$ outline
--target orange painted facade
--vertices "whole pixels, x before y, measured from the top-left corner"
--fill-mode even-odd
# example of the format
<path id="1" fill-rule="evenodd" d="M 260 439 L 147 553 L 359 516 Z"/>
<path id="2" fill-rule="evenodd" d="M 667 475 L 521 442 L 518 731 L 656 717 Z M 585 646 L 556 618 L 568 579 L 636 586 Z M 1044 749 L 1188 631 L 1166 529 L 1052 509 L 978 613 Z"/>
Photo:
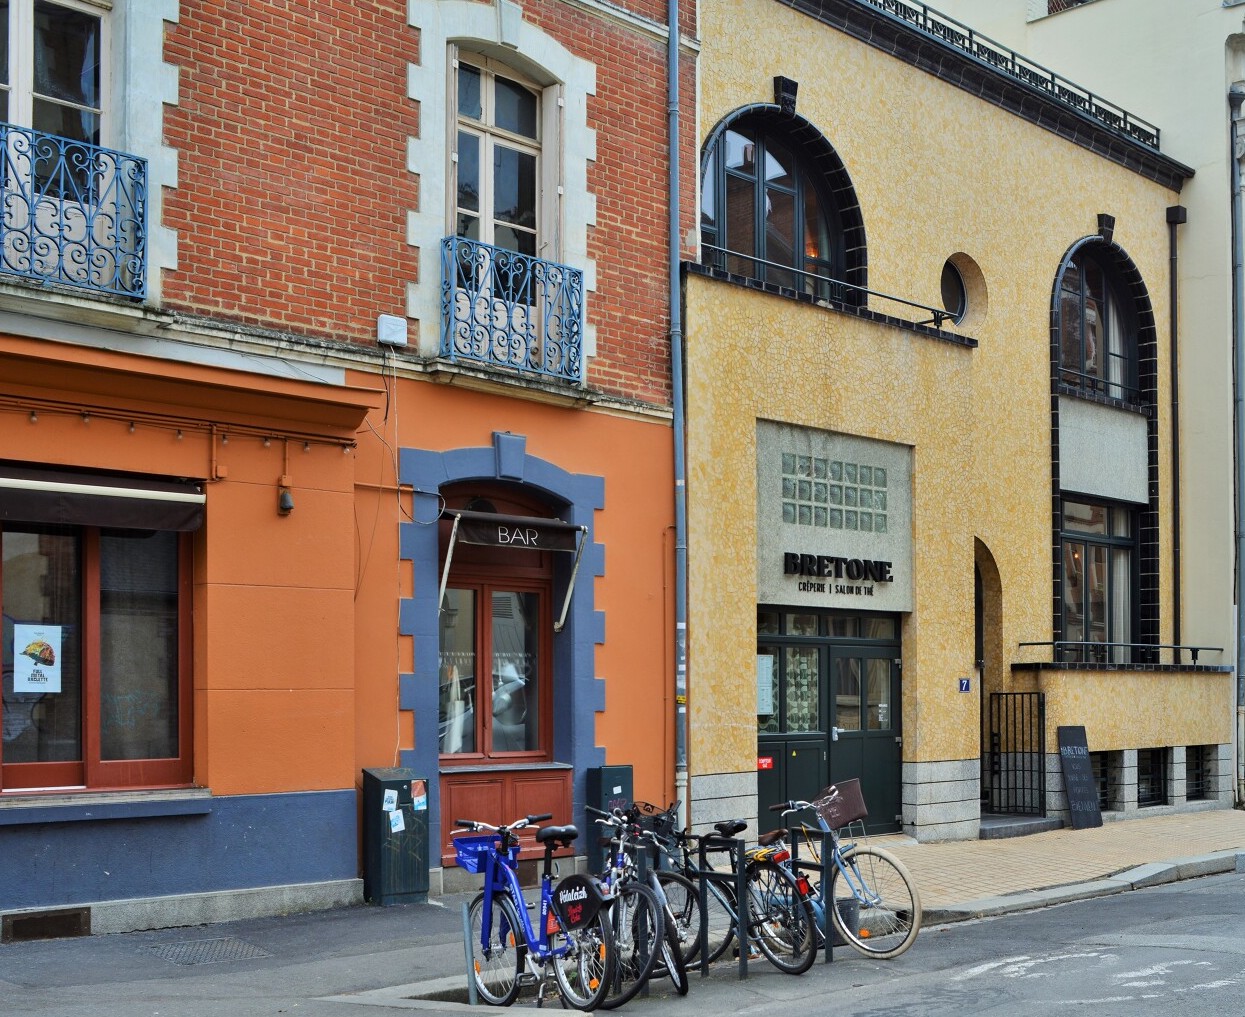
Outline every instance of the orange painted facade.
<path id="1" fill-rule="evenodd" d="M 442 786 L 485 787 L 477 804 L 557 802 L 556 822 L 584 826 L 588 769 L 610 763 L 633 766 L 635 796 L 665 803 L 675 796 L 675 522 L 668 244 L 667 4 L 662 0 L 586 6 L 553 0 L 290 4 L 141 0 L 106 7 L 54 0 L 101 30 L 76 40 L 110 72 L 94 146 L 125 144 L 142 186 L 127 208 L 112 208 L 88 186 L 82 207 L 137 216 L 124 229 L 111 290 L 56 243 L 33 265 L 0 241 L 0 590 L 5 616 L 3 743 L 0 753 L 0 853 L 57 860 L 0 878 L 0 912 L 90 905 L 104 930 L 108 902 L 285 888 L 310 908 L 358 900 L 365 880 L 364 771 L 403 768 L 426 780 L 431 890 L 452 854 Z M 514 81 L 539 110 L 539 270 L 577 273 L 564 340 L 579 361 L 567 376 L 546 373 L 555 325 L 527 328 L 540 302 L 527 290 L 509 325 L 540 355 L 520 368 L 441 346 L 442 243 L 456 236 L 453 135 L 443 120 L 448 70 L 463 53 Z M 581 555 L 541 558 L 540 741 L 514 760 L 439 752 L 439 589 L 449 526 L 435 519 L 447 496 L 467 500 L 477 485 L 574 526 Z M 24 626 L 49 626 L 61 642 L 65 685 L 54 694 L 25 692 L 13 641 Z M 172 732 L 150 757 L 113 759 L 109 732 L 119 726 L 133 736 L 135 722 Z M 163 654 L 120 692 L 116 661 L 146 654 L 108 648 L 138 632 Z M 176 532 L 148 521 L 164 487 L 176 487 L 198 515 Z M 532 572 L 523 558 L 476 549 L 476 579 Z M 681 124 L 682 188 L 695 181 L 692 117 Z M 695 54 L 685 47 L 678 71 L 686 109 L 693 107 Z M 498 678 L 482 628 L 480 694 Z M 150 776 L 169 752 L 184 779 Z M 682 37 L 695 38 L 694 4 L 682 2 Z M 178 552 L 172 566 L 144 543 L 155 537 Z M 98 500 L 134 507 L 119 527 Z M 553 630 L 575 573 L 565 629 Z M 92 242 L 113 239 L 100 218 Z"/>

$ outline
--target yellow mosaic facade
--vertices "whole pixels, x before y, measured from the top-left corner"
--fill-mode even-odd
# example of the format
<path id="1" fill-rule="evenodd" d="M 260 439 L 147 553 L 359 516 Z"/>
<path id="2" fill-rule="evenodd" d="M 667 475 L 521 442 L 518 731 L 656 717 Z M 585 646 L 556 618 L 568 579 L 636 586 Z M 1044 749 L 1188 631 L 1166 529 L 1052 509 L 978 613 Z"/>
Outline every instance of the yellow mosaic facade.
<path id="1" fill-rule="evenodd" d="M 1114 241 L 1132 260 L 1145 284 L 1157 327 L 1159 415 L 1169 408 L 1167 208 L 1178 203 L 1180 193 L 773 0 L 717 0 L 701 7 L 700 112 L 702 144 L 720 121 L 748 104 L 773 104 L 776 76 L 799 82 L 796 114 L 821 131 L 850 174 L 867 234 L 869 290 L 938 308 L 943 264 L 954 258 L 968 289 L 968 315 L 946 331 L 977 340 L 975 347 L 692 272 L 686 278 L 689 558 L 689 752 L 695 805 L 697 777 L 751 774 L 757 749 L 753 660 L 757 651 L 757 420 L 767 420 L 909 446 L 912 451 L 912 611 L 901 614 L 903 765 L 979 760 L 982 749 L 974 625 L 974 565 L 982 568 L 986 691 L 1045 689 L 1051 740 L 1058 724 L 1086 724 L 1092 749 L 1230 742 L 1231 682 L 1228 674 L 1013 672 L 1014 662 L 1050 659 L 1051 648 L 1020 649 L 1020 643 L 1052 641 L 1051 301 L 1053 281 L 1070 246 L 1097 231 L 1100 212 L 1115 216 Z M 1171 570 L 1160 565 L 1160 641 L 1170 642 Z M 1159 426 L 1158 483 L 1167 492 L 1171 481 L 1170 428 Z M 1170 520 L 1159 518 L 1160 563 L 1171 553 Z M 937 828 L 937 810 L 919 811 L 908 829 Z M 869 309 L 902 317 L 905 309 L 871 294 Z"/>

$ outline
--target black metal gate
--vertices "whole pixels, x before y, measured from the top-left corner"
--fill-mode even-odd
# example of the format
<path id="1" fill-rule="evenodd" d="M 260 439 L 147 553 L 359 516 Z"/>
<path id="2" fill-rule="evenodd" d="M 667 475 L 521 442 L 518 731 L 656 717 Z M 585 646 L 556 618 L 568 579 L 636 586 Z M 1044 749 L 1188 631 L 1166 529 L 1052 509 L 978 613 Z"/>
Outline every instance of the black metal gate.
<path id="1" fill-rule="evenodd" d="M 1025 693 L 990 693 L 989 698 L 989 739 L 982 761 L 982 791 L 987 811 L 996 814 L 1046 816 L 1045 723 L 1045 693 Z"/>

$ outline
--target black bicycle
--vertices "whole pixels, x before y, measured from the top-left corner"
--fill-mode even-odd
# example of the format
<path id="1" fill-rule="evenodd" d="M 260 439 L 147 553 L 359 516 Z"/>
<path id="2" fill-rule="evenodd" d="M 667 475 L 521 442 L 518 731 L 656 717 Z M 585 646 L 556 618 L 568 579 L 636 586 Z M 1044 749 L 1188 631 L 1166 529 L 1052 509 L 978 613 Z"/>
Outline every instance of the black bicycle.
<path id="1" fill-rule="evenodd" d="M 620 1006 L 635 996 L 654 974 L 668 976 L 679 996 L 686 994 L 689 986 L 679 925 L 654 865 L 649 864 L 648 847 L 656 848 L 652 833 L 637 825 L 634 814 L 617 809 L 608 813 L 589 807 L 586 811 L 598 817 L 595 821 L 609 829 L 610 863 L 599 878 L 614 899 L 610 907 L 612 929 L 618 952 L 617 968 L 608 993 L 600 1006 L 606 1009 Z"/>

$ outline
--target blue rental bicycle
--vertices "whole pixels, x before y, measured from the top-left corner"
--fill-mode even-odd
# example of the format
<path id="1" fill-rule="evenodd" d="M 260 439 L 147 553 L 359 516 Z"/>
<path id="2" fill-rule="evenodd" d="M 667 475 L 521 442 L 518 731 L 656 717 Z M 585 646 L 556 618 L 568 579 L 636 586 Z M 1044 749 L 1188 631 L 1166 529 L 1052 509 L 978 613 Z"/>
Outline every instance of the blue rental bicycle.
<path id="1" fill-rule="evenodd" d="M 538 827 L 535 840 L 544 846 L 537 925 L 534 929 L 517 873 L 520 842 L 516 831 L 550 818 L 552 814 L 530 815 L 502 827 L 471 820 L 455 820 L 456 832 L 470 832 L 474 835 L 453 838 L 458 864 L 468 872 L 484 875 L 484 887 L 469 905 L 469 930 L 473 977 L 478 994 L 489 1004 L 507 1006 L 514 1002 L 524 984 L 538 985 L 538 1003 L 543 1001 L 550 969 L 565 1005 L 584 1011 L 596 1009 L 607 995 L 616 970 L 616 948 L 611 932 L 607 898 L 597 880 L 585 875 L 571 875 L 553 884 L 553 850 L 569 846 L 579 835 L 575 825 Z"/>

